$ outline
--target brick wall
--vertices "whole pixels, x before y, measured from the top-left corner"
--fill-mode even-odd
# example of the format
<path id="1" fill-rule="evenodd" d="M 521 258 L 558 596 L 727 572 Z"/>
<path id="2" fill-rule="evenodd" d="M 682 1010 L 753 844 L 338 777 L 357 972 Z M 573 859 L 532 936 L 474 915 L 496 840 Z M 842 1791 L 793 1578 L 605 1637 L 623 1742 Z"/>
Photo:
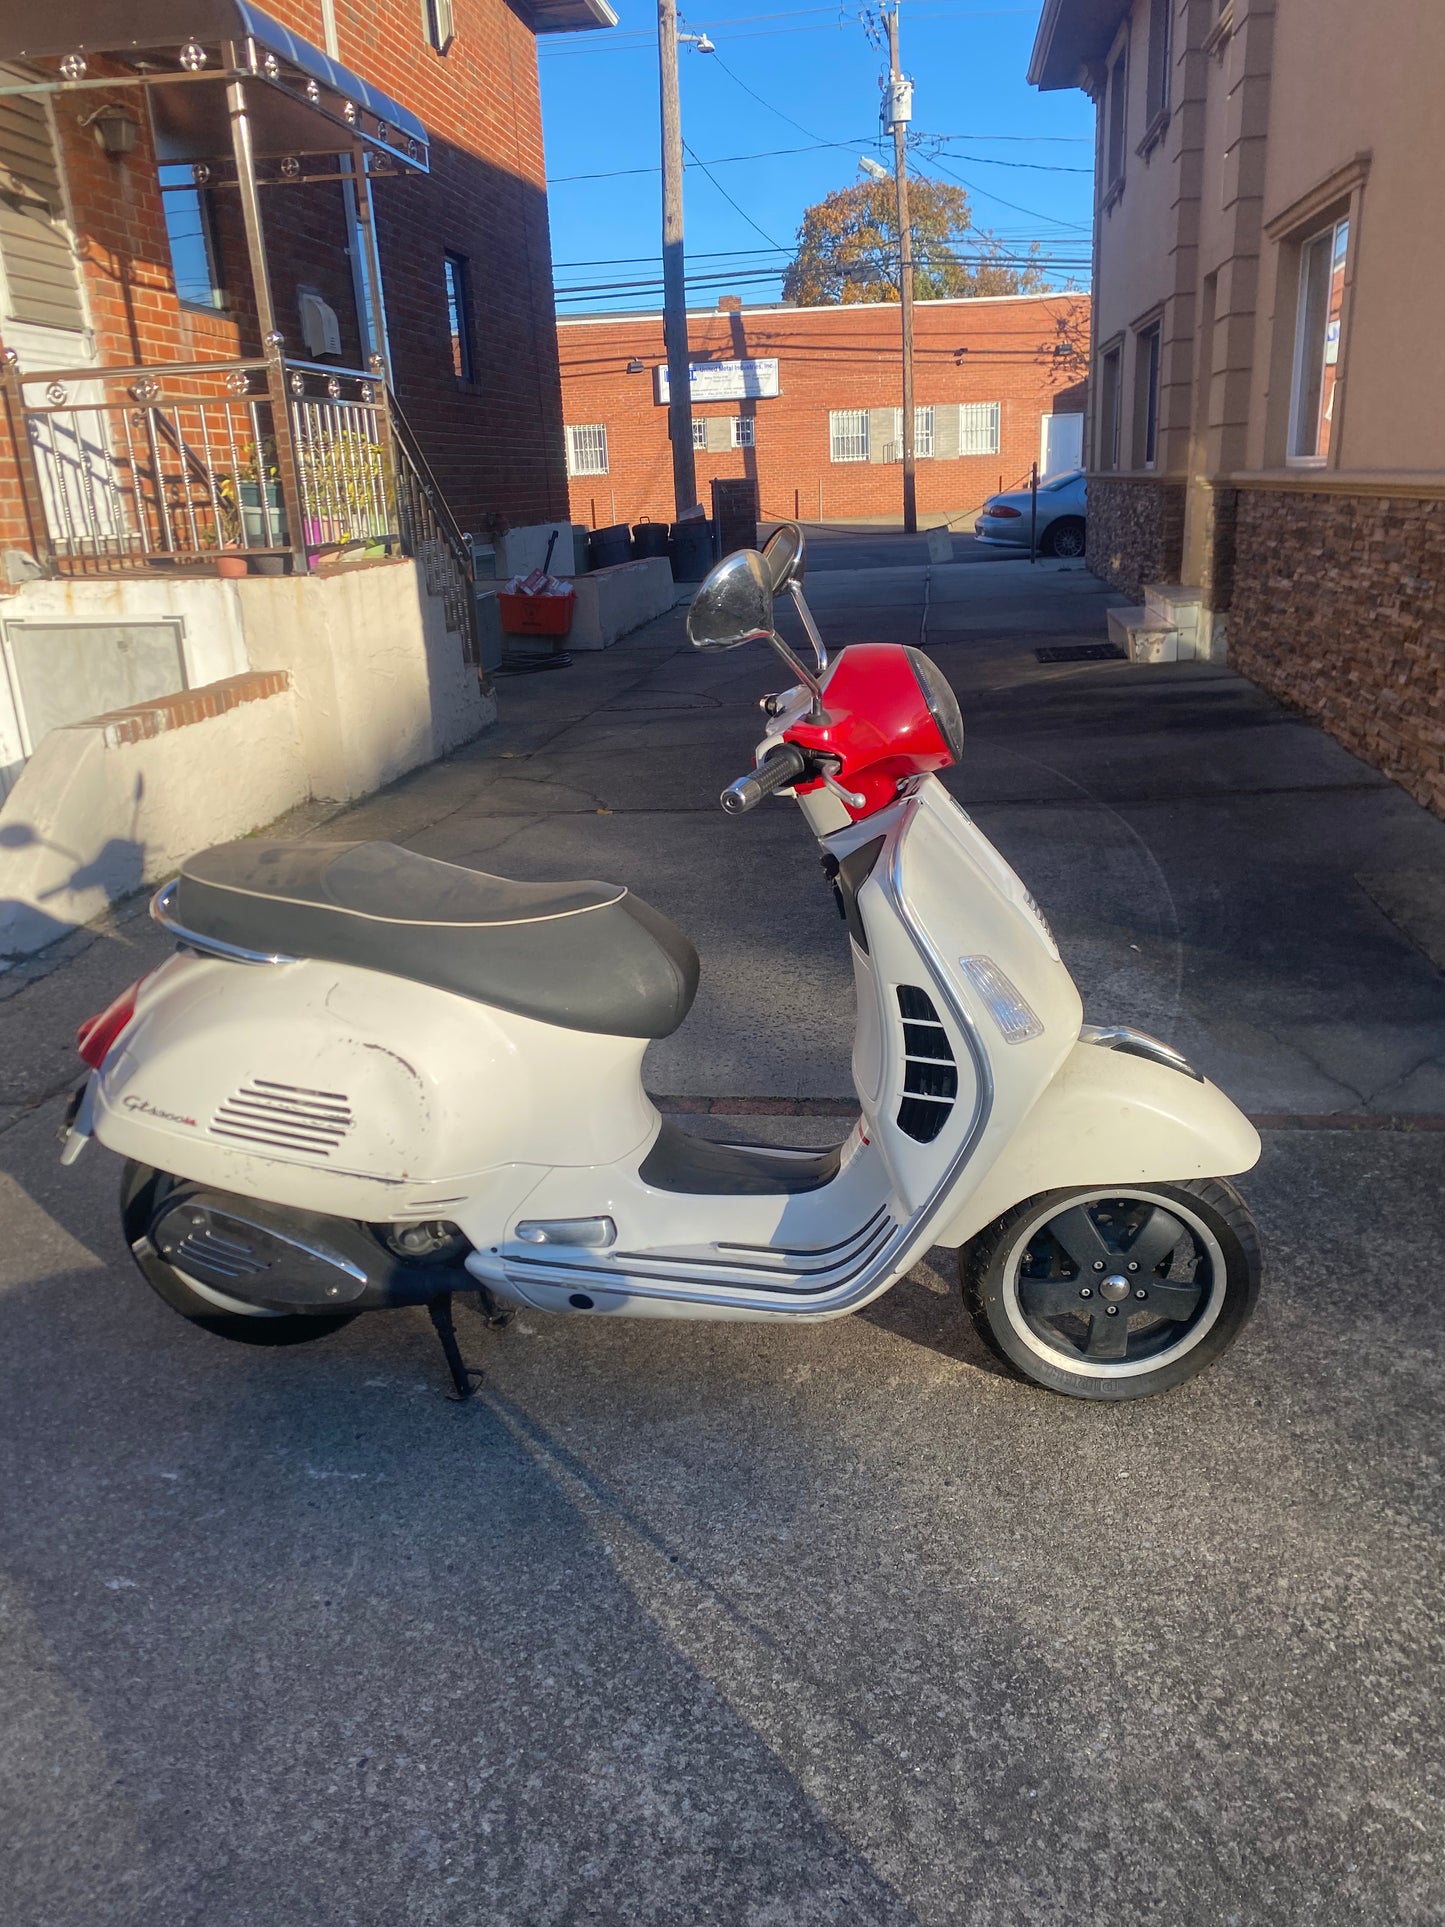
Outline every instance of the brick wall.
<path id="1" fill-rule="evenodd" d="M 1244 488 L 1239 490 L 1230 630 L 1230 662 L 1255 681 L 1323 725 L 1340 742 L 1397 781 L 1415 798 L 1445 816 L 1445 500 Z"/>
<path id="2" fill-rule="evenodd" d="M 1144 584 L 1179 582 L 1182 564 L 1185 493 L 1183 484 L 1162 480 L 1127 478 L 1090 472 L 1088 486 L 1086 562 L 1091 571 L 1130 596 L 1142 596 Z"/>
<path id="3" fill-rule="evenodd" d="M 431 174 L 377 180 L 373 190 L 397 395 L 459 519 L 474 529 L 552 519 L 567 505 L 535 41 L 521 17 L 501 0 L 454 0 L 456 38 L 444 59 L 425 41 L 420 0 L 337 0 L 340 59 L 416 112 L 432 134 Z M 100 362 L 115 365 L 223 358 L 260 351 L 237 193 L 220 185 L 211 189 L 220 271 L 230 301 L 227 314 L 184 308 L 176 298 L 148 116 L 143 113 L 136 148 L 126 161 L 109 160 L 80 122 L 98 103 L 90 92 L 55 98 L 60 157 L 75 220 L 88 306 Z M 341 187 L 322 183 L 266 187 L 261 197 L 278 321 L 290 352 L 304 356 L 297 297 L 299 286 L 313 287 L 336 310 L 341 329 L 343 363 L 356 366 L 361 353 Z M 443 253 L 450 249 L 470 258 L 475 381 L 463 384 L 453 374 L 444 296 Z M 0 420 L 0 542 L 28 545 L 7 426 Z M 319 46 L 325 42 L 319 0 L 269 0 L 269 12 Z M 92 56 L 90 77 L 125 70 Z M 129 88 L 116 96 L 141 104 Z"/>
<path id="4" fill-rule="evenodd" d="M 830 458 L 829 411 L 896 406 L 900 382 L 899 311 L 894 304 L 866 304 L 827 309 L 764 308 L 689 314 L 690 360 L 778 359 L 781 392 L 777 398 L 695 405 L 694 418 L 753 416 L 755 447 L 695 454 L 699 498 L 708 505 L 711 478 L 748 476 L 757 480 L 764 519 L 799 516 L 806 520 L 897 519 L 901 514 L 901 468 L 886 462 L 833 463 Z M 915 309 L 915 387 L 918 406 L 955 402 L 1001 403 L 999 454 L 917 463 L 917 500 L 920 517 L 956 516 L 975 510 L 988 493 L 1023 482 L 1040 451 L 1040 415 L 1084 410 L 1084 398 L 1074 376 L 1053 353 L 1060 319 L 1070 319 L 1070 333 L 1088 332 L 1088 297 L 1072 296 L 919 303 Z M 609 472 L 571 479 L 572 519 L 597 525 L 672 516 L 673 488 L 666 408 L 656 405 L 653 368 L 664 359 L 660 316 L 565 319 L 558 325 L 566 422 L 607 425 Z M 643 361 L 642 373 L 625 372 L 633 358 Z"/>

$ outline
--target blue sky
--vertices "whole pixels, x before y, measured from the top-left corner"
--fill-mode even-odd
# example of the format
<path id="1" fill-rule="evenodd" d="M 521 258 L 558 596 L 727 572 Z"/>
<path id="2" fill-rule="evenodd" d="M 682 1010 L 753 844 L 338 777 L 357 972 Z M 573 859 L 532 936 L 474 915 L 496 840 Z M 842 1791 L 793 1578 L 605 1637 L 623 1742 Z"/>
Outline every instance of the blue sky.
<path id="1" fill-rule="evenodd" d="M 755 0 L 696 0 L 683 25 L 714 40 L 715 57 L 683 49 L 680 71 L 684 140 L 709 171 L 690 164 L 684 177 L 690 306 L 713 306 L 718 293 L 737 292 L 750 302 L 774 299 L 805 206 L 858 179 L 858 155 L 884 156 L 878 126 L 879 77 L 886 69 L 876 11 L 801 4 L 754 11 Z M 1039 94 L 1024 79 L 1040 5 L 970 5 L 967 0 L 904 0 L 900 15 L 902 66 L 915 79 L 913 162 L 918 171 L 967 185 L 975 223 L 1020 246 L 1039 240 L 1056 265 L 1055 283 L 1088 285 L 1093 109 L 1080 92 Z M 658 278 L 660 196 L 656 12 L 647 0 L 616 0 L 618 30 L 542 37 L 538 43 L 559 313 L 660 305 Z"/>

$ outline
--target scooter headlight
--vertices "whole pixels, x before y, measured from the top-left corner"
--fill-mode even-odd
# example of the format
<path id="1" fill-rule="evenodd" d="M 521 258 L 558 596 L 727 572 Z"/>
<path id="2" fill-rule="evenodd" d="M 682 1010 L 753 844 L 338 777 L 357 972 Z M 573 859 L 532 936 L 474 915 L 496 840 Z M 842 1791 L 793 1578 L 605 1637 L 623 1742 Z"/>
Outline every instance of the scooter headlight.
<path id="1" fill-rule="evenodd" d="M 905 650 L 930 713 L 946 744 L 955 763 L 961 762 L 964 748 L 964 726 L 957 698 L 945 676 L 929 658 L 916 648 L 909 647 Z"/>

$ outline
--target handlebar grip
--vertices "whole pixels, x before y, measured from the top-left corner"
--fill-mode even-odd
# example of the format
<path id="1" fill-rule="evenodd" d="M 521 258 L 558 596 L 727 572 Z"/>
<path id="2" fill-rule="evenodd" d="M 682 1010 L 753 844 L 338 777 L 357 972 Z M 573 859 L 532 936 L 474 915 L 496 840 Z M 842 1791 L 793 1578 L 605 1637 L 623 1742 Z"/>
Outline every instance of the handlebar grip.
<path id="1" fill-rule="evenodd" d="M 720 797 L 721 807 L 730 814 L 740 814 L 752 809 L 768 795 L 792 785 L 808 772 L 808 759 L 802 750 L 789 742 L 769 752 L 762 763 L 751 775 L 738 779 L 723 790 Z"/>

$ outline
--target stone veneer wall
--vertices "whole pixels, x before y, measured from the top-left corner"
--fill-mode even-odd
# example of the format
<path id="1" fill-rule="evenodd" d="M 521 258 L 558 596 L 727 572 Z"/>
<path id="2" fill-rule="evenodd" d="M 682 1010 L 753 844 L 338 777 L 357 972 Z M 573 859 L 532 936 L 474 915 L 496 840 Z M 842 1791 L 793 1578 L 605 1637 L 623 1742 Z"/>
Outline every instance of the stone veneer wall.
<path id="1" fill-rule="evenodd" d="M 1251 679 L 1322 724 L 1337 740 L 1402 785 L 1417 800 L 1445 816 L 1445 499 L 1248 488 L 1239 490 L 1229 639 L 1231 663 Z"/>
<path id="2" fill-rule="evenodd" d="M 1088 480 L 1086 559 L 1088 567 L 1111 585 L 1132 596 L 1141 597 L 1146 582 L 1174 583 L 1181 577 L 1185 493 L 1183 484 L 1164 480 L 1129 478 L 1090 472 Z"/>

